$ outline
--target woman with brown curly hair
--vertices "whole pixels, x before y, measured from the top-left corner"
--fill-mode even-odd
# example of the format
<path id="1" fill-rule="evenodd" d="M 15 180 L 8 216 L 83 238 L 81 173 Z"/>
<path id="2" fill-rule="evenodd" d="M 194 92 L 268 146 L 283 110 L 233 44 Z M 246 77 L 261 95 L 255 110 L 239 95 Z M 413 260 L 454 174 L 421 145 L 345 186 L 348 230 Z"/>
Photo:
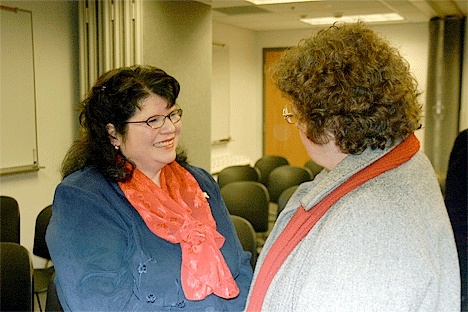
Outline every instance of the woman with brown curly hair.
<path id="1" fill-rule="evenodd" d="M 282 92 L 292 103 L 283 109 L 283 115 L 287 122 L 294 124 L 311 159 L 325 168 L 314 180 L 300 185 L 279 217 L 259 257 L 246 311 L 460 311 L 459 277 L 456 251 L 452 231 L 436 176 L 428 158 L 419 149 L 419 142 L 413 132 L 420 127 L 421 106 L 418 102 L 417 84 L 410 72 L 408 64 L 393 47 L 362 23 L 338 24 L 323 30 L 286 52 L 273 69 L 273 77 Z"/>

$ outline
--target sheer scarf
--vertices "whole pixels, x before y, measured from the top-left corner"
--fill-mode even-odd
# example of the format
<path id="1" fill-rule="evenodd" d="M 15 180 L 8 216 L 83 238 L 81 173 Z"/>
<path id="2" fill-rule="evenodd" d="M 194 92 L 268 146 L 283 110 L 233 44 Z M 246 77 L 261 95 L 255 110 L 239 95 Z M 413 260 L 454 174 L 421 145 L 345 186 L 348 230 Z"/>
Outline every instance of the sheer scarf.
<path id="1" fill-rule="evenodd" d="M 175 244 L 180 244 L 182 252 L 181 274 L 182 288 L 186 298 L 190 300 L 201 300 L 213 293 L 218 296 L 227 299 L 236 297 L 239 293 L 239 289 L 220 250 L 224 243 L 225 239 L 216 229 L 216 224 L 206 197 L 194 177 L 175 161 L 161 169 L 161 188 L 139 170 L 135 169 L 131 179 L 118 184 L 131 204 L 139 213 L 148 227 L 155 235 Z"/>

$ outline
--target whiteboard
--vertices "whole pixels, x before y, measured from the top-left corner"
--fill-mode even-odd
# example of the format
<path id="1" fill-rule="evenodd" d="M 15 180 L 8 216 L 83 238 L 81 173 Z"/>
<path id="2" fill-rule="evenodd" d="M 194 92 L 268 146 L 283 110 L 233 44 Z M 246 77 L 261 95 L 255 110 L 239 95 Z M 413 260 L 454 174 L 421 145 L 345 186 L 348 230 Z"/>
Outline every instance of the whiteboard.
<path id="1" fill-rule="evenodd" d="M 212 57 L 212 96 L 211 119 L 211 132 L 212 144 L 228 143 L 230 139 L 230 82 L 229 59 L 229 48 L 223 44 L 213 44 Z"/>
<path id="2" fill-rule="evenodd" d="M 0 175 L 9 174 L 20 172 L 38 170 L 36 123 L 35 86 L 33 37 L 32 18 L 32 12 L 15 8 L 0 6 Z"/>

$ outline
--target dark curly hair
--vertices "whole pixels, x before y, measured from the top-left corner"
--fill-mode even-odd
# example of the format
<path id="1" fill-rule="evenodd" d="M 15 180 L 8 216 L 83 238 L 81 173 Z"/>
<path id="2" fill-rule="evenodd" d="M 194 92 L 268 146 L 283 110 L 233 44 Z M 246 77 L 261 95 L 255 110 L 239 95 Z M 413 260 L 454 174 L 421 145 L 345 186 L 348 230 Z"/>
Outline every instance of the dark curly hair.
<path id="1" fill-rule="evenodd" d="M 382 149 L 393 145 L 420 127 L 421 106 L 417 99 L 420 93 L 417 89 L 417 83 L 410 72 L 409 65 L 403 58 L 398 51 L 361 22 L 353 23 L 336 24 L 326 29 L 320 30 L 316 35 L 302 41 L 295 47 L 287 51 L 271 70 L 272 76 L 278 87 L 291 101 L 296 111 L 299 122 L 304 125 L 307 137 L 316 144 L 326 144 L 329 140 L 329 134 L 334 135 L 337 145 L 342 152 L 349 154 L 360 154 L 367 148 Z"/>
<path id="2" fill-rule="evenodd" d="M 130 178 L 135 167 L 124 155 L 111 144 L 106 126 L 109 123 L 113 124 L 118 132 L 125 137 L 129 125 L 124 123 L 132 117 L 140 106 L 141 101 L 153 94 L 157 95 L 165 99 L 169 108 L 175 105 L 180 90 L 180 86 L 177 80 L 159 68 L 148 66 L 132 66 L 111 70 L 99 77 L 96 83 L 84 101 L 80 103 L 80 118 L 81 130 L 80 135 L 69 150 L 62 164 L 62 176 L 64 177 L 86 166 L 93 166 L 107 178 L 113 181 L 122 181 Z M 184 151 L 179 149 L 176 160 L 183 164 L 187 163 Z M 130 164 L 130 171 L 127 165 Z"/>

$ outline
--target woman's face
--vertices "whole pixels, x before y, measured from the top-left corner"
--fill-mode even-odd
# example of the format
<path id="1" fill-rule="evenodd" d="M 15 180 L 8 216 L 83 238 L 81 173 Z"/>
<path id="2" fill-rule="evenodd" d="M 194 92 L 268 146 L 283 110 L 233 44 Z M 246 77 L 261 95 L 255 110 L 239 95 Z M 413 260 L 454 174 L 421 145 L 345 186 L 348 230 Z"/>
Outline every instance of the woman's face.
<path id="1" fill-rule="evenodd" d="M 181 119 L 174 124 L 169 118 L 165 118 L 163 126 L 157 129 L 153 129 L 145 123 L 128 123 L 128 131 L 124 138 L 119 134 L 113 135 L 118 139 L 114 142 L 111 135 L 111 144 L 119 146 L 121 151 L 124 156 L 135 164 L 137 168 L 151 178 L 159 175 L 160 170 L 168 164 L 175 160 L 176 156 L 176 148 L 178 144 L 182 125 Z M 167 101 L 158 95 L 153 94 L 140 102 L 140 108 L 127 122 L 141 121 L 145 121 L 150 117 L 157 115 L 167 116 L 179 107 L 175 106 L 167 109 Z"/>

